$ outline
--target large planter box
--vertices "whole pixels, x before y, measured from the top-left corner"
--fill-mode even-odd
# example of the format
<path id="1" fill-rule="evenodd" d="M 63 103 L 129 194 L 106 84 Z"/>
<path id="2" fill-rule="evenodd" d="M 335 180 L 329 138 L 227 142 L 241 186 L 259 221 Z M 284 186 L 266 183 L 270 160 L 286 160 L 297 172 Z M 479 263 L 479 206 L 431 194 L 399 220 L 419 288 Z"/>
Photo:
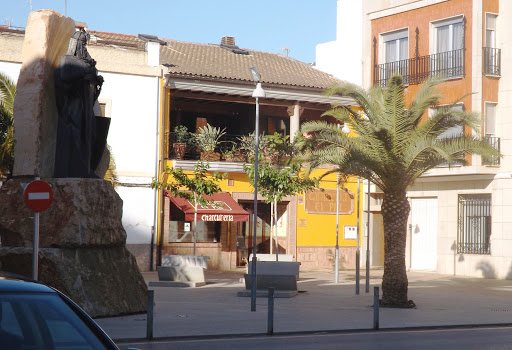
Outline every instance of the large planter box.
<path id="1" fill-rule="evenodd" d="M 256 266 L 256 275 L 280 275 L 278 276 L 286 275 L 290 275 L 294 276 L 297 281 L 299 277 L 300 262 L 274 261 L 257 261 Z M 252 261 L 249 261 L 249 264 L 247 266 L 247 273 L 251 275 L 252 269 Z"/>

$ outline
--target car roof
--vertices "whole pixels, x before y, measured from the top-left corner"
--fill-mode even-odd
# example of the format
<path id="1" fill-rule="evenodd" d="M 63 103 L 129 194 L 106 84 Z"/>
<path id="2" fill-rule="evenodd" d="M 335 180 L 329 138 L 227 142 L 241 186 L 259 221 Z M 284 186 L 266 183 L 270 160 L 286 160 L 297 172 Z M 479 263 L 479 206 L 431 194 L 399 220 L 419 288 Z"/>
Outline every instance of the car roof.
<path id="1" fill-rule="evenodd" d="M 23 276 L 16 275 L 11 273 L 0 271 L 0 293 L 7 292 L 33 292 L 56 293 L 54 290 L 47 286 L 36 281 L 27 278 Z"/>

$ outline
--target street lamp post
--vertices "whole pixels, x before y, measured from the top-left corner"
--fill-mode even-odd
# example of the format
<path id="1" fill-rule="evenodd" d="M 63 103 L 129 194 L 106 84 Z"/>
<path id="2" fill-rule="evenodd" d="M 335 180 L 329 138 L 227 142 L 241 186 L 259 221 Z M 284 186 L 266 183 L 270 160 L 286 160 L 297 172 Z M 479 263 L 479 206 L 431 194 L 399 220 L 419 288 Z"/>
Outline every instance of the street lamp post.
<path id="1" fill-rule="evenodd" d="M 254 185 L 254 196 L 253 229 L 253 251 L 252 258 L 251 281 L 251 311 L 256 311 L 256 260 L 257 262 L 256 253 L 256 247 L 257 215 L 258 195 L 257 197 L 258 189 L 258 162 L 259 140 L 259 98 L 265 97 L 265 92 L 262 87 L 260 81 L 260 74 L 256 67 L 252 66 L 249 69 L 256 84 L 256 87 L 252 95 L 256 100 L 255 129 L 255 162 Z"/>

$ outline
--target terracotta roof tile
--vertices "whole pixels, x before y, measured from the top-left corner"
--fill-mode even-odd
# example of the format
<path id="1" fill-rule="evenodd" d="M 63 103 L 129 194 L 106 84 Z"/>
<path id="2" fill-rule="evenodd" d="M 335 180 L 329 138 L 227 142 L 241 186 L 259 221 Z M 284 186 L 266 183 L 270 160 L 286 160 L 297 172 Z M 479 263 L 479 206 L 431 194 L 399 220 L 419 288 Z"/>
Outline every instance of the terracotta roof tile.
<path id="1" fill-rule="evenodd" d="M 243 82 L 252 82 L 252 77 L 249 70 L 249 66 L 255 66 L 260 71 L 262 83 L 309 88 L 325 89 L 338 80 L 331 75 L 318 70 L 310 65 L 281 54 L 245 49 L 249 54 L 239 54 L 215 44 L 205 44 L 179 41 L 168 39 L 159 39 L 166 44 L 161 46 L 160 64 L 167 65 L 170 74 L 224 80 L 233 80 Z M 92 30 L 88 31 L 91 36 L 90 45 L 107 45 L 124 47 L 139 50 L 145 50 L 145 41 L 134 35 L 101 32 Z M 25 33 L 21 30 L 10 31 L 5 27 L 0 27 L 0 32 Z"/>
<path id="2" fill-rule="evenodd" d="M 145 42 L 137 37 L 137 36 L 121 34 L 114 33 L 110 33 L 94 31 L 88 31 L 90 37 L 89 45 L 114 45 L 123 47 L 127 47 L 140 50 L 144 50 L 145 46 Z"/>
<path id="3" fill-rule="evenodd" d="M 322 72 L 307 64 L 280 54 L 244 49 L 250 53 L 248 55 L 238 54 L 214 44 L 203 44 L 163 39 L 170 45 L 161 47 L 160 63 L 169 66 L 169 73 L 181 75 L 244 81 L 253 81 L 248 66 L 255 66 L 260 71 L 262 83 L 325 89 L 338 80 L 326 73 Z"/>

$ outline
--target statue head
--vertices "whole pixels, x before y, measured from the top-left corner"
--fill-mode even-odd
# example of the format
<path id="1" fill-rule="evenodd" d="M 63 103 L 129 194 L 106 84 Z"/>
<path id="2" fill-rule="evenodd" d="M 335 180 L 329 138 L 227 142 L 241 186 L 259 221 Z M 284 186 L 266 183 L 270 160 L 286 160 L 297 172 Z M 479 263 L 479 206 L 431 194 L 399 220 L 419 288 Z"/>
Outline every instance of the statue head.
<path id="1" fill-rule="evenodd" d="M 69 42 L 67 54 L 70 55 L 75 56 L 80 59 L 88 61 L 92 61 L 92 59 L 88 53 L 86 46 L 89 40 L 90 36 L 84 29 L 81 29 L 77 31 L 76 30 Z"/>

